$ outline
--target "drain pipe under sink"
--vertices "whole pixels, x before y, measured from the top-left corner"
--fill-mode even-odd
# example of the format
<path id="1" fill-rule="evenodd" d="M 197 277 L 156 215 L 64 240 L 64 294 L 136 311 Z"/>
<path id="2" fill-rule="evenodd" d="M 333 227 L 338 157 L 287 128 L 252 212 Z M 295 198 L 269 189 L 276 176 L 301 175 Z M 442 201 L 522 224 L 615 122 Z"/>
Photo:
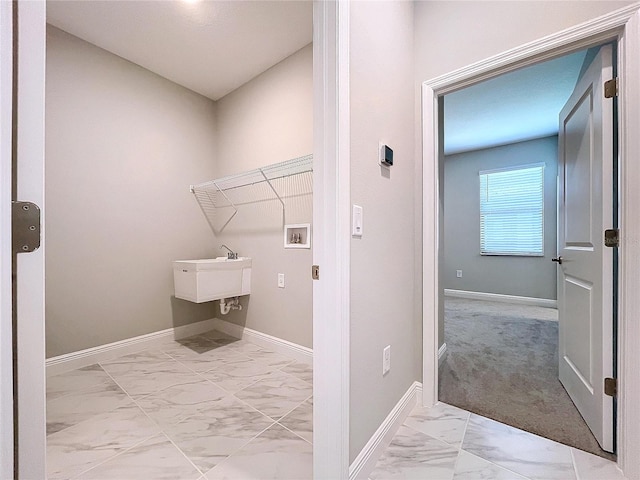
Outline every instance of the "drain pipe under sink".
<path id="1" fill-rule="evenodd" d="M 242 306 L 239 302 L 239 297 L 236 297 L 230 298 L 224 298 L 219 300 L 221 314 L 224 315 L 228 314 L 230 310 L 242 310 Z"/>

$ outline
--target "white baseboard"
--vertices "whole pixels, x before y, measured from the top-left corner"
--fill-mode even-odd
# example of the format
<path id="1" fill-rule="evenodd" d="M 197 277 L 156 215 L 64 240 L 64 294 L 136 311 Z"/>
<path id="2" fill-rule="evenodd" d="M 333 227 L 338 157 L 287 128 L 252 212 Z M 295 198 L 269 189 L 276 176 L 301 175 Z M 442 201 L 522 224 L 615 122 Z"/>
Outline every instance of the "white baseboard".
<path id="1" fill-rule="evenodd" d="M 556 300 L 531 297 L 508 295 L 490 293 L 469 291 L 450 289 L 444 289 L 445 296 L 461 298 L 499 302 L 517 304 L 557 308 L 557 302 Z"/>
<path id="2" fill-rule="evenodd" d="M 373 471 L 378 460 L 391 441 L 395 434 L 415 405 L 422 401 L 422 384 L 418 382 L 414 382 L 385 419 L 350 466 L 349 469 L 349 479 L 354 480 L 367 479 L 369 474 Z"/>
<path id="3" fill-rule="evenodd" d="M 446 356 L 447 350 L 447 344 L 443 343 L 440 347 L 438 351 L 438 366 L 441 367 L 443 363 Z"/>
<path id="4" fill-rule="evenodd" d="M 241 338 L 258 345 L 291 357 L 300 362 L 311 364 L 313 358 L 312 349 L 216 318 L 167 329 L 95 347 L 50 358 L 46 360 L 46 375 L 51 376 L 116 358 L 125 355 L 160 346 L 174 340 L 188 337 L 216 329 L 237 338 Z"/>
<path id="5" fill-rule="evenodd" d="M 55 375 L 79 368 L 85 367 L 99 362 L 109 360 L 117 357 L 162 345 L 172 340 L 184 338 L 211 330 L 215 328 L 214 318 L 182 326 L 170 328 L 160 331 L 127 339 L 120 341 L 50 358 L 46 360 L 46 376 Z"/>
<path id="6" fill-rule="evenodd" d="M 311 348 L 306 347 L 245 327 L 217 318 L 213 318 L 213 324 L 215 329 L 237 338 L 241 338 L 247 341 L 293 358 L 299 362 L 306 363 L 311 365 L 313 361 L 313 352 Z"/>

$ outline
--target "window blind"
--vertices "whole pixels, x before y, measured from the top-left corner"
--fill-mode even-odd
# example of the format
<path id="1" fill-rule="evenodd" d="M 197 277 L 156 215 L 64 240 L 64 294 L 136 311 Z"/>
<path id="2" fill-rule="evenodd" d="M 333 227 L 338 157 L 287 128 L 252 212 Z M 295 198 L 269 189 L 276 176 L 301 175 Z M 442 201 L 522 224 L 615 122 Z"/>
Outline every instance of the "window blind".
<path id="1" fill-rule="evenodd" d="M 480 182 L 480 233 L 481 255 L 505 255 L 542 256 L 544 241 L 544 163 L 522 167 L 479 172 Z"/>

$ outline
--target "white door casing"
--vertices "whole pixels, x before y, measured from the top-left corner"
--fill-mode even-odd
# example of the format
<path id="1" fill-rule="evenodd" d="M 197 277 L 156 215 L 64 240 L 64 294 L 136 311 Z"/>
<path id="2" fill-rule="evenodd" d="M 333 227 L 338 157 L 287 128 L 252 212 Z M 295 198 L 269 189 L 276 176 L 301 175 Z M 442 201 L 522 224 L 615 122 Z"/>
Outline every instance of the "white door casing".
<path id="1" fill-rule="evenodd" d="M 12 316 L 12 252 L 11 243 L 12 137 L 12 100 L 13 96 L 12 79 L 12 53 L 13 47 L 12 2 L 0 2 L 0 74 L 0 206 L 2 211 L 0 215 L 0 320 L 0 392 L 0 432 L 0 478 L 11 478 L 14 472 L 13 455 L 14 455 L 13 420 Z"/>
<path id="2" fill-rule="evenodd" d="M 319 280 L 313 280 L 313 345 L 314 367 L 313 449 L 314 479 L 337 479 L 349 477 L 349 376 L 350 200 L 349 83 L 349 3 L 345 0 L 314 0 L 313 58 L 314 68 L 314 129 L 313 262 L 321 267 Z"/>
<path id="3" fill-rule="evenodd" d="M 44 114 L 46 17 L 44 1 L 14 2 L 18 9 L 17 156 L 16 172 L 17 176 L 17 200 L 33 202 L 41 208 L 41 248 L 31 253 L 18 254 L 17 259 L 17 345 L 18 367 L 17 377 L 18 429 L 18 479 L 46 479 L 45 363 L 44 288 L 44 128 L 45 118 Z"/>
<path id="4" fill-rule="evenodd" d="M 440 96 L 525 66 L 610 41 L 616 41 L 618 48 L 619 99 L 619 223 L 620 227 L 618 323 L 617 463 L 627 478 L 640 478 L 640 457 L 636 453 L 640 438 L 640 380 L 636 369 L 640 362 L 640 324 L 635 318 L 640 310 L 640 277 L 637 266 L 640 262 L 640 218 L 637 213 L 640 203 L 640 163 L 635 160 L 640 157 L 640 135 L 636 134 L 640 126 L 640 3 L 636 3 L 586 22 L 549 35 L 422 83 L 423 165 L 423 405 L 430 406 L 436 402 L 438 377 L 436 356 L 438 351 L 438 320 L 439 290 L 438 233 L 440 221 L 438 207 L 439 172 L 438 161 L 440 125 L 437 104 Z"/>
<path id="5" fill-rule="evenodd" d="M 578 83 L 560 114 L 558 144 L 559 155 L 558 164 L 559 187 L 558 198 L 558 252 L 562 260 L 558 267 L 559 361 L 559 378 L 589 427 L 604 450 L 613 452 L 613 398 L 604 394 L 603 384 L 604 378 L 613 376 L 613 304 L 612 300 L 613 250 L 604 246 L 604 230 L 613 227 L 613 99 L 604 99 L 603 82 L 613 77 L 612 45 L 604 45 L 600 50 Z"/>
<path id="6" fill-rule="evenodd" d="M 348 478 L 349 333 L 349 229 L 350 219 L 349 198 L 348 36 L 349 28 L 348 1 L 314 1 L 314 91 L 315 98 L 314 139 L 314 182 L 318 191 L 314 198 L 314 262 L 321 265 L 321 283 L 314 284 L 314 387 L 316 394 L 314 440 L 314 477 L 319 478 Z M 23 257 L 19 269 L 21 322 L 24 326 L 19 347 L 24 355 L 20 360 L 20 478 L 46 478 L 45 438 L 44 357 L 44 231 L 43 227 L 43 247 L 33 255 Z M 23 133 L 19 150 L 24 163 L 19 182 L 20 200 L 32 201 L 42 207 L 44 224 L 44 117 L 45 1 L 20 2 L 21 122 Z M 6 240 L 7 230 L 2 231 L 2 242 Z M 339 355 L 335 354 L 336 340 L 339 346 Z"/>

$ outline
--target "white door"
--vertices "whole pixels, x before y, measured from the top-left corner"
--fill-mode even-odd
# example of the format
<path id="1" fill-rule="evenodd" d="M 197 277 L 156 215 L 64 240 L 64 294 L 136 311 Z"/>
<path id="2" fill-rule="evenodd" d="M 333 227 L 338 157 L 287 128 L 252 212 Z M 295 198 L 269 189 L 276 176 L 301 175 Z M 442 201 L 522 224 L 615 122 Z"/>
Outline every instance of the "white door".
<path id="1" fill-rule="evenodd" d="M 603 82 L 612 78 L 612 46 L 603 46 L 586 71 L 560 114 L 559 137 L 559 204 L 558 253 L 561 259 L 558 269 L 559 341 L 559 378 L 604 451 L 613 451 L 613 398 L 604 394 L 604 378 L 612 376 L 613 364 L 612 314 L 613 262 L 612 249 L 604 246 L 604 230 L 612 228 L 613 198 L 613 115 L 612 99 L 604 99 Z"/>

